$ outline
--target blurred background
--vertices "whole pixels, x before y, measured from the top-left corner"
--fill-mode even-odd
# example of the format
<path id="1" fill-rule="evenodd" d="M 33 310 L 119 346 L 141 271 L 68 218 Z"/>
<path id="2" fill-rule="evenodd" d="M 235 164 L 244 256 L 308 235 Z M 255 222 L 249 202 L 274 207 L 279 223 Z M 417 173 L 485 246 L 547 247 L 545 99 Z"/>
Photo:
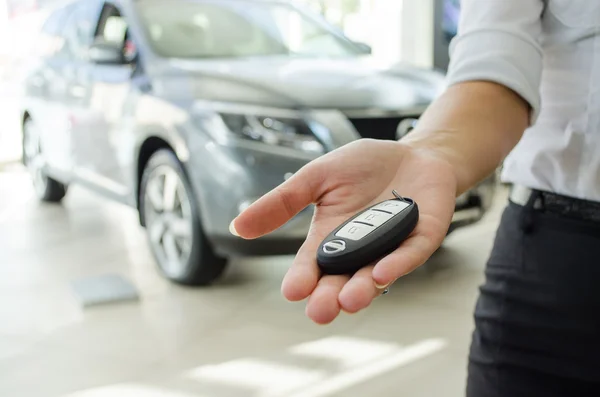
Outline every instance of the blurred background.
<path id="1" fill-rule="evenodd" d="M 382 394 L 450 397 L 463 395 L 473 307 L 506 193 L 494 175 L 457 200 L 455 218 L 445 244 L 427 264 L 398 283 L 363 314 L 343 315 L 330 326 L 316 326 L 304 317 L 304 303 L 287 303 L 280 295 L 280 283 L 310 224 L 310 207 L 268 238 L 245 244 L 229 235 L 228 223 L 254 200 L 291 176 L 307 162 L 359 138 L 398 139 L 411 132 L 427 105 L 443 91 L 449 44 L 456 33 L 460 12 L 459 0 L 114 0 L 0 0 L 0 337 L 0 396 L 271 397 L 371 396 Z"/>
<path id="2" fill-rule="evenodd" d="M 460 0 L 428 0 L 420 2 L 385 0 L 295 0 L 322 16 L 351 39 L 371 46 L 373 58 L 388 63 L 403 62 L 426 68 L 435 68 L 445 72 L 448 64 L 448 46 L 451 39 L 456 33 L 459 19 Z M 17 105 L 14 100 L 19 94 L 25 74 L 23 67 L 35 54 L 42 27 L 51 11 L 71 2 L 69 0 L 1 0 L 0 5 L 0 76 L 3 98 L 11 97 L 12 108 L 3 106 L 2 111 L 8 115 L 2 120 L 10 119 L 10 115 L 18 114 Z M 18 159 L 20 154 L 18 134 L 5 132 L 2 137 L 2 154 L 0 158 L 5 161 Z"/>

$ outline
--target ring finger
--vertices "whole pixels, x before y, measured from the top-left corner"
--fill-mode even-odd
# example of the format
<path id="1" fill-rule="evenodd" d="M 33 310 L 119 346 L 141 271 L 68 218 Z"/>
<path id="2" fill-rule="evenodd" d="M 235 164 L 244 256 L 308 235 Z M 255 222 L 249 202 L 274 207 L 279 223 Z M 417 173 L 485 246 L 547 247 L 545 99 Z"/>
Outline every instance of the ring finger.
<path id="1" fill-rule="evenodd" d="M 306 315 L 318 324 L 329 324 L 339 315 L 341 308 L 338 299 L 340 292 L 349 279 L 349 276 L 325 276 L 320 279 L 318 284 L 314 291 L 308 299 L 306 310 Z"/>
<path id="2" fill-rule="evenodd" d="M 355 313 L 368 307 L 377 296 L 381 295 L 385 290 L 376 288 L 372 275 L 374 265 L 360 269 L 345 285 L 339 295 L 339 301 L 343 310 L 350 313 Z"/>

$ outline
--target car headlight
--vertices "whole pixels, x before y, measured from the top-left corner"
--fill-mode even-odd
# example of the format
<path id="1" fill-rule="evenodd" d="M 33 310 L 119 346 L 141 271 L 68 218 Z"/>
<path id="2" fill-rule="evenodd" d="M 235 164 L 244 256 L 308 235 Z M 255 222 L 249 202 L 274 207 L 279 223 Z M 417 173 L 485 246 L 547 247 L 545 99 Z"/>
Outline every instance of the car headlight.
<path id="1" fill-rule="evenodd" d="M 219 113 L 222 120 L 230 133 L 241 139 L 259 142 L 266 144 L 290 148 L 308 152 L 322 153 L 324 149 L 323 146 L 316 137 L 307 123 L 300 118 L 284 117 L 276 117 L 257 115 L 226 113 Z"/>
<path id="2" fill-rule="evenodd" d="M 308 113 L 295 109 L 205 100 L 198 100 L 194 103 L 193 116 L 195 123 L 208 133 L 218 142 L 225 144 L 233 142 L 260 150 L 261 148 L 274 147 L 306 153 L 312 158 L 325 153 L 330 144 L 330 134 L 328 129 L 317 121 L 312 119 Z"/>

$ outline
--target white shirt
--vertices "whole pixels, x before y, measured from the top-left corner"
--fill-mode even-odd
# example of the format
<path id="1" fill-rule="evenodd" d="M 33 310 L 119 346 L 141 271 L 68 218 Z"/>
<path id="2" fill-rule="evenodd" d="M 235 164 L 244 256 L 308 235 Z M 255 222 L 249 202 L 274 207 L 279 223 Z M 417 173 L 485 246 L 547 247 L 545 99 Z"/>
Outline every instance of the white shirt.
<path id="1" fill-rule="evenodd" d="M 451 63 L 448 75 L 449 84 L 472 80 L 487 80 L 503 84 L 521 95 L 532 106 L 531 125 L 521 141 L 504 162 L 503 180 L 533 188 L 600 202 L 600 0 L 463 0 L 463 11 L 458 35 L 451 44 Z"/>

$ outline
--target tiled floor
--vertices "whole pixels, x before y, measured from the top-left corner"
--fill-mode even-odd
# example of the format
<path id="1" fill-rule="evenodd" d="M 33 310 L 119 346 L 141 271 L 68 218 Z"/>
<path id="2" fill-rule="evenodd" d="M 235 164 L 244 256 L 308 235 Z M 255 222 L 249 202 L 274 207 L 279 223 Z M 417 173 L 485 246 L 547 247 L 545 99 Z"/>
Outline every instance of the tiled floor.
<path id="1" fill-rule="evenodd" d="M 389 295 L 380 299 L 367 311 L 355 316 L 344 315 L 330 327 L 315 326 L 304 317 L 304 305 L 285 302 L 279 294 L 279 283 L 292 258 L 250 259 L 234 261 L 225 279 L 210 289 L 190 289 L 173 286 L 157 275 L 134 211 L 97 197 L 80 188 L 73 188 L 62 206 L 39 205 L 34 199 L 26 177 L 18 169 L 0 174 L 0 396 L 139 397 L 296 397 L 401 395 L 415 397 L 456 397 L 464 395 L 466 356 L 472 324 L 471 312 L 482 275 L 482 267 L 491 245 L 503 200 L 500 196 L 497 207 L 482 223 L 452 235 L 430 264 L 397 283 Z M 119 273 L 133 282 L 141 294 L 141 301 L 82 309 L 69 284 L 83 277 Z"/>

